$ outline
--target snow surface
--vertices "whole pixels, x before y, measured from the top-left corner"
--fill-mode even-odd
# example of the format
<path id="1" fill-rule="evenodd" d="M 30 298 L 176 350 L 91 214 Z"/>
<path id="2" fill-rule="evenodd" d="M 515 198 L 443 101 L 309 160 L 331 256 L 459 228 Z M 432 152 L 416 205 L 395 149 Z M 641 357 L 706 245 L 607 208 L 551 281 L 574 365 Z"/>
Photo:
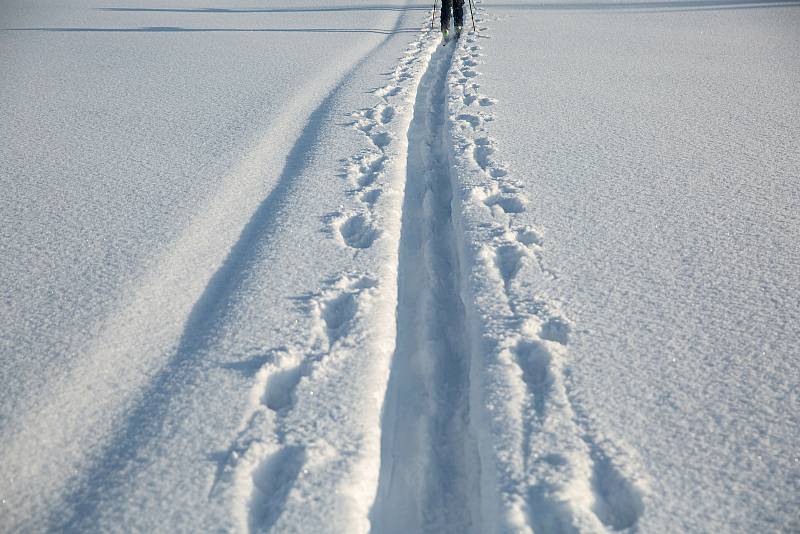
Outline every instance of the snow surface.
<path id="1" fill-rule="evenodd" d="M 755 532 L 800 530 L 800 311 L 800 5 L 794 1 L 701 0 L 645 3 L 478 3 L 478 31 L 444 47 L 431 27 L 428 3 L 279 1 L 249 5 L 175 1 L 93 3 L 4 1 L 0 7 L 0 229 L 0 531 L 595 532 Z"/>

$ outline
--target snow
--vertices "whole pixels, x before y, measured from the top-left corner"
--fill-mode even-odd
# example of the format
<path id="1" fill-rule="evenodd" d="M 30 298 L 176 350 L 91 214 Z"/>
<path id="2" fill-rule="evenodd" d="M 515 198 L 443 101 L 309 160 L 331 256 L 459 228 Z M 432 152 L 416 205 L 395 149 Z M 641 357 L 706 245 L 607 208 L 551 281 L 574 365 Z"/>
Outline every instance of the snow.
<path id="1" fill-rule="evenodd" d="M 798 357 L 800 284 L 800 92 L 800 7 L 796 1 L 710 1 L 634 3 L 478 3 L 478 31 L 442 47 L 427 3 L 280 1 L 250 5 L 191 2 L 70 2 L 5 2 L 0 9 L 0 222 L 0 451 L 0 530 L 395 532 L 791 531 L 800 527 L 800 422 Z"/>
<path id="2" fill-rule="evenodd" d="M 798 7 L 682 11 L 625 9 L 532 12 L 520 9 L 492 8 L 498 30 L 485 42 L 480 91 L 497 99 L 497 120 L 491 123 L 492 142 L 529 198 L 528 210 L 514 218 L 543 228 L 542 273 L 523 265 L 517 292 L 553 301 L 571 323 L 565 380 L 579 419 L 591 421 L 586 429 L 638 459 L 610 458 L 628 476 L 645 475 L 645 509 L 637 525 L 643 531 L 763 531 L 796 527 L 798 498 L 798 339 L 800 335 L 800 225 L 799 212 L 800 64 L 794 51 L 800 44 Z M 528 64 L 509 85 L 506 74 L 522 61 Z"/>

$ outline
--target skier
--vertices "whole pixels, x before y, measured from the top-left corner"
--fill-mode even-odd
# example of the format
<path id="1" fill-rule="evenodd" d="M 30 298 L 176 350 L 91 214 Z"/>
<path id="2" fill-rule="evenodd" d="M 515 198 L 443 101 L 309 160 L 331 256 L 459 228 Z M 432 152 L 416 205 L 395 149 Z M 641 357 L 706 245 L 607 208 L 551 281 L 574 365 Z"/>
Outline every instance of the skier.
<path id="1" fill-rule="evenodd" d="M 447 40 L 449 35 L 449 29 L 451 14 L 451 9 L 453 18 L 454 18 L 456 38 L 460 36 L 463 28 L 464 0 L 442 0 L 441 13 L 441 28 L 444 39 Z"/>

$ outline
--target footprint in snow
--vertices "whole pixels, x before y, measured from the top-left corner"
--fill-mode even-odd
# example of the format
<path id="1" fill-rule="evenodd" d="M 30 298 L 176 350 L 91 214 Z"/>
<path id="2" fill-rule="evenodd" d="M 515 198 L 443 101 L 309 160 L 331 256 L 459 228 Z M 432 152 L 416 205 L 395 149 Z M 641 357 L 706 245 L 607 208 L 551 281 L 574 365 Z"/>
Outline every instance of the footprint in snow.
<path id="1" fill-rule="evenodd" d="M 284 446 L 267 455 L 252 472 L 252 491 L 250 497 L 248 522 L 251 531 L 268 531 L 278 519 L 288 498 L 289 493 L 299 476 L 306 461 L 305 448 L 298 446 Z"/>
<path id="2" fill-rule="evenodd" d="M 341 237 L 346 245 L 352 248 L 362 249 L 369 248 L 373 243 L 382 234 L 381 230 L 375 227 L 369 217 L 366 213 L 357 213 L 335 223 L 338 227 Z"/>
<path id="3" fill-rule="evenodd" d="M 341 337 L 347 333 L 347 327 L 355 315 L 358 309 L 356 295 L 350 292 L 345 292 L 321 303 L 320 307 L 321 311 L 321 316 L 324 322 L 329 341 L 331 345 Z"/>
<path id="4" fill-rule="evenodd" d="M 401 91 L 401 87 L 392 86 L 388 86 L 380 89 L 377 92 L 381 97 L 385 98 L 389 98 L 397 95 Z"/>
<path id="5" fill-rule="evenodd" d="M 494 152 L 494 150 L 487 139 L 483 138 L 475 141 L 476 146 L 473 152 L 474 161 L 485 171 L 490 164 L 491 164 L 490 157 Z"/>
<path id="6" fill-rule="evenodd" d="M 504 284 L 508 285 L 518 273 L 522 265 L 523 259 L 528 256 L 528 250 L 522 245 L 518 243 L 507 243 L 499 246 L 495 249 L 495 265 L 503 278 Z"/>
<path id="7" fill-rule="evenodd" d="M 379 148 L 384 148 L 390 144 L 391 140 L 391 135 L 387 132 L 379 132 L 371 135 L 370 134 L 370 138 L 375 145 Z"/>
<path id="8" fill-rule="evenodd" d="M 376 152 L 366 152 L 354 157 L 348 162 L 345 174 L 350 182 L 362 188 L 372 185 L 378 178 L 383 170 L 386 158 L 384 155 Z"/>
<path id="9" fill-rule="evenodd" d="M 377 284 L 373 279 L 365 277 L 357 277 L 345 276 L 331 281 L 331 287 L 323 292 L 321 296 L 316 298 L 313 308 L 313 314 L 324 328 L 327 339 L 327 346 L 330 347 L 348 334 L 359 309 L 359 300 L 363 292 L 375 288 Z"/>
<path id="10" fill-rule="evenodd" d="M 513 196 L 492 195 L 484 201 L 485 205 L 494 211 L 495 207 L 500 208 L 505 213 L 521 213 L 525 211 L 525 203 L 522 198 Z"/>
<path id="11" fill-rule="evenodd" d="M 628 529 L 634 526 L 644 512 L 644 505 L 641 492 L 621 471 L 611 460 L 599 445 L 588 436 L 584 436 L 584 440 L 590 448 L 590 455 L 593 462 L 591 480 L 591 486 L 595 497 L 594 512 L 603 524 L 615 531 L 620 531 Z"/>
<path id="12" fill-rule="evenodd" d="M 360 200 L 365 203 L 371 206 L 376 202 L 382 193 L 381 189 L 376 188 L 371 190 L 365 191 L 360 194 Z"/>
<path id="13" fill-rule="evenodd" d="M 539 335 L 542 339 L 555 342 L 565 346 L 568 344 L 571 331 L 571 324 L 560 316 L 555 316 L 549 318 L 541 325 Z"/>
<path id="14" fill-rule="evenodd" d="M 381 112 L 381 124 L 388 124 L 393 118 L 395 114 L 395 109 L 391 106 L 386 106 Z"/>
<path id="15" fill-rule="evenodd" d="M 536 246 L 541 247 L 543 244 L 543 239 L 540 233 L 531 227 L 526 227 L 516 230 L 516 239 L 520 242 L 526 245 L 531 246 Z"/>
<path id="16" fill-rule="evenodd" d="M 518 343 L 514 350 L 516 360 L 522 372 L 522 377 L 532 401 L 533 407 L 536 414 L 540 419 L 544 418 L 548 399 L 555 380 L 551 369 L 552 355 L 540 341 L 529 341 L 525 340 Z"/>
<path id="17" fill-rule="evenodd" d="M 303 361 L 292 366 L 277 370 L 271 373 L 267 379 L 265 390 L 262 400 L 263 404 L 277 413 L 293 406 L 294 402 L 293 394 L 302 377 L 308 373 Z"/>
<path id="18" fill-rule="evenodd" d="M 462 113 L 456 117 L 456 119 L 465 122 L 469 124 L 473 129 L 479 127 L 481 123 L 481 118 L 475 114 Z"/>

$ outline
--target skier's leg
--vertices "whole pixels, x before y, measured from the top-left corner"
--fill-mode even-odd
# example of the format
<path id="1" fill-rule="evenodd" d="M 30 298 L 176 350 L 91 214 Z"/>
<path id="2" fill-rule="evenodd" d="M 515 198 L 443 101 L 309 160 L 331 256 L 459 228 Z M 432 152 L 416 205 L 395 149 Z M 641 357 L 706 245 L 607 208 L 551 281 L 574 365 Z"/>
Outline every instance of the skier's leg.
<path id="1" fill-rule="evenodd" d="M 449 26 L 451 15 L 453 0 L 441 0 L 441 27 L 443 31 L 449 28 Z"/>
<path id="2" fill-rule="evenodd" d="M 454 21 L 456 26 L 463 27 L 464 13 L 464 0 L 452 0 Z"/>

